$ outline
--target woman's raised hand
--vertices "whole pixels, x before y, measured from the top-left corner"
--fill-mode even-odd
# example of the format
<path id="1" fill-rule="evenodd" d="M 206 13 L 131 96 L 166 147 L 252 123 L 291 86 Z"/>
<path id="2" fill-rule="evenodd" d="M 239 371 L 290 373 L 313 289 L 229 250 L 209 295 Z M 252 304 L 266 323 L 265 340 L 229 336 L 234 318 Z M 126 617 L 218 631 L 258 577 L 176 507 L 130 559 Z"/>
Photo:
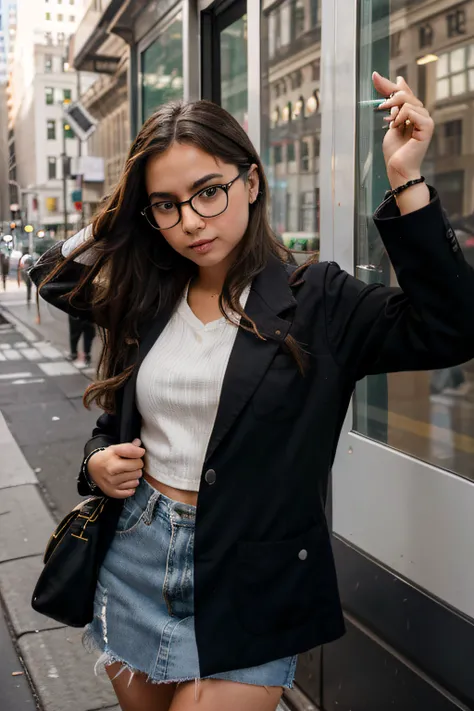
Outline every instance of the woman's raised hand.
<path id="1" fill-rule="evenodd" d="M 433 136 L 435 124 L 428 111 L 412 91 L 403 77 L 397 77 L 396 84 L 374 71 L 373 78 L 374 87 L 381 95 L 389 98 L 378 108 L 382 111 L 390 109 L 390 116 L 383 119 L 390 125 L 384 139 L 383 148 L 388 178 L 393 189 L 421 176 L 421 166 Z"/>

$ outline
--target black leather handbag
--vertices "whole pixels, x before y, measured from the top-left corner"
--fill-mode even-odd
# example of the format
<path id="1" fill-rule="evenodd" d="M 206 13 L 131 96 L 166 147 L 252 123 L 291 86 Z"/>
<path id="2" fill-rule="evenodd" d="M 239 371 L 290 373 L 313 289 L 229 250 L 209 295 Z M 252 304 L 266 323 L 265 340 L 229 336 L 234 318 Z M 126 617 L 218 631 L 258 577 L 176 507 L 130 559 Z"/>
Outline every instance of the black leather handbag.
<path id="1" fill-rule="evenodd" d="M 44 561 L 45 566 L 38 580 L 33 593 L 32 606 L 34 610 L 59 622 L 72 627 L 82 627 L 92 621 L 94 600 L 99 570 L 114 535 L 121 508 L 122 501 L 103 497 L 92 496 L 79 503 L 60 523 L 52 535 L 45 550 Z"/>

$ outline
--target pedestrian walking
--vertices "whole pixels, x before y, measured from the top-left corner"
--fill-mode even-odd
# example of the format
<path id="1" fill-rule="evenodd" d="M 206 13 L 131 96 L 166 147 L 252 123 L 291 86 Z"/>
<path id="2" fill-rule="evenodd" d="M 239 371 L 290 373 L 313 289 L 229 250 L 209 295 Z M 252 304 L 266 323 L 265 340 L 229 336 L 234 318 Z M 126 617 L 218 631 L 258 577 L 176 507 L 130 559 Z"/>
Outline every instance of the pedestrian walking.
<path id="1" fill-rule="evenodd" d="M 27 294 L 27 302 L 28 306 L 31 302 L 32 290 L 32 281 L 28 273 L 29 268 L 33 265 L 33 259 L 32 255 L 30 255 L 28 247 L 24 247 L 22 251 L 22 255 L 18 263 L 17 279 L 19 287 L 22 280 L 26 286 Z"/>
<path id="2" fill-rule="evenodd" d="M 87 314 L 106 330 L 101 379 L 89 386 L 84 399 L 104 409 L 87 444 L 77 486 L 81 495 L 102 494 L 122 504 L 97 578 L 93 616 L 84 634 L 85 645 L 96 649 L 125 711 L 275 711 L 283 689 L 293 685 L 297 654 L 340 637 L 344 627 L 325 511 L 328 478 L 344 416 L 357 380 L 368 374 L 449 367 L 474 357 L 474 273 L 465 260 L 443 212 L 436 191 L 425 184 L 420 168 L 433 135 L 434 121 L 403 79 L 394 83 L 374 73 L 374 86 L 386 99 L 390 124 L 383 143 L 390 192 L 374 216 L 401 288 L 362 283 L 331 262 L 293 266 L 268 225 L 268 188 L 262 164 L 244 129 L 220 107 L 204 102 L 164 104 L 146 121 L 132 145 L 121 180 L 89 231 L 53 248 L 37 267 L 55 268 L 40 294 L 73 315 Z"/>
<path id="3" fill-rule="evenodd" d="M 95 335 L 95 327 L 93 323 L 86 319 L 69 315 L 68 320 L 69 326 L 70 352 L 66 360 L 74 361 L 77 367 L 90 367 L 91 363 L 91 351 L 93 342 Z M 84 353 L 84 359 L 79 361 L 78 346 L 81 336 L 83 337 Z"/>
<path id="4" fill-rule="evenodd" d="M 6 291 L 7 279 L 9 274 L 10 266 L 10 258 L 8 254 L 6 254 L 2 251 L 0 251 L 0 266 L 3 288 L 3 290 Z"/>

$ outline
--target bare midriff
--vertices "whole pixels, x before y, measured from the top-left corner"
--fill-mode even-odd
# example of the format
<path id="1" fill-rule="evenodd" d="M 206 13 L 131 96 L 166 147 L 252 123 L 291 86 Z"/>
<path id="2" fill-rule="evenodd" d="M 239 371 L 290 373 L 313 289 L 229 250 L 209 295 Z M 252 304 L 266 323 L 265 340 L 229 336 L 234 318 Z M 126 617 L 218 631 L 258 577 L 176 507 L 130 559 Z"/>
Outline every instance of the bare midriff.
<path id="1" fill-rule="evenodd" d="M 158 481 L 147 472 L 144 472 L 143 476 L 148 483 L 155 489 L 159 491 L 170 499 L 178 501 L 182 503 L 188 504 L 196 506 L 197 505 L 198 493 L 193 491 L 181 490 L 170 486 Z"/>

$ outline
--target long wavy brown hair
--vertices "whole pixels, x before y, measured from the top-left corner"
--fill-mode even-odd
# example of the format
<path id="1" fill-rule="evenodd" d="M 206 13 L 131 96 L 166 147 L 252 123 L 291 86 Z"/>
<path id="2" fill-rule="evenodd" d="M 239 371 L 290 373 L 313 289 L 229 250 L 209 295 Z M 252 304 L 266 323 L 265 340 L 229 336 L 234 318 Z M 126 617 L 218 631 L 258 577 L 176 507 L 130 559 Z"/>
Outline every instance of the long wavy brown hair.
<path id="1" fill-rule="evenodd" d="M 130 349 L 137 348 L 140 328 L 163 309 L 172 308 L 178 301 L 186 285 L 198 272 L 198 266 L 173 250 L 162 236 L 140 214 L 148 202 L 145 180 L 145 166 L 150 157 L 162 154 L 175 142 L 192 145 L 243 171 L 253 164 L 257 165 L 260 182 L 258 199 L 250 206 L 249 223 L 240 244 L 238 256 L 227 274 L 219 300 L 220 311 L 229 319 L 225 306 L 241 316 L 240 327 L 263 339 L 254 322 L 245 313 L 240 304 L 241 292 L 265 267 L 271 254 L 286 262 L 289 253 L 276 239 L 268 221 L 268 186 L 261 160 L 246 133 L 236 120 L 221 107 L 205 100 L 190 103 L 174 102 L 161 106 L 145 123 L 131 146 L 121 178 L 114 190 L 101 206 L 92 224 L 92 237 L 57 266 L 44 283 L 57 276 L 68 263 L 93 246 L 97 256 L 94 265 L 90 267 L 68 297 L 72 303 L 86 294 L 98 323 L 106 324 L 103 334 L 104 343 L 98 369 L 98 380 L 88 387 L 84 396 L 84 403 L 88 408 L 94 401 L 107 412 L 115 412 L 115 396 L 132 372 L 134 365 L 130 365 Z M 284 342 L 302 368 L 302 355 L 296 340 L 289 334 Z"/>

